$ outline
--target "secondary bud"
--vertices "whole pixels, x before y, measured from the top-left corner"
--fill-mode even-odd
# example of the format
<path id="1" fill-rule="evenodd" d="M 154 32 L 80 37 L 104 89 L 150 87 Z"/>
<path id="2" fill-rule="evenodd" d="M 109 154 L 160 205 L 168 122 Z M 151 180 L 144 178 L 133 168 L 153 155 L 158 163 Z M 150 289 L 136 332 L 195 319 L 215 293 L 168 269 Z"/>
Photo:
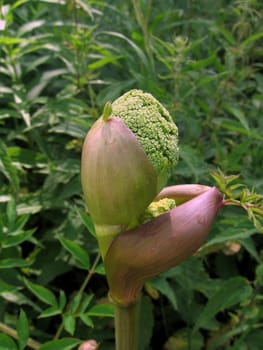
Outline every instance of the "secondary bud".
<path id="1" fill-rule="evenodd" d="M 115 302 L 122 305 L 129 305 L 136 301 L 146 280 L 178 264 L 195 253 L 205 240 L 210 230 L 211 225 L 219 209 L 222 205 L 222 194 L 215 188 L 210 188 L 209 190 L 183 204 L 136 228 L 121 234 L 115 238 L 111 245 L 105 258 L 105 263 L 106 271 L 110 288 L 110 295 Z"/>
<path id="2" fill-rule="evenodd" d="M 99 346 L 99 344 L 94 340 L 88 340 L 84 342 L 79 346 L 78 350 L 97 350 Z"/>

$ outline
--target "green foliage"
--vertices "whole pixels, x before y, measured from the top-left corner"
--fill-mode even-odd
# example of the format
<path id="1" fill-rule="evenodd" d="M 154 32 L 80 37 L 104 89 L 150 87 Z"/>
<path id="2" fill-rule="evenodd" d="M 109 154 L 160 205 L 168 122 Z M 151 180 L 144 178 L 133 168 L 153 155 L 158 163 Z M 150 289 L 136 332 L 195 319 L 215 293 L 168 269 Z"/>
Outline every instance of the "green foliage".
<path id="1" fill-rule="evenodd" d="M 179 130 L 180 142 L 180 160 L 171 177 L 170 184 L 197 182 L 218 186 L 225 196 L 226 207 L 221 211 L 208 239 L 197 255 L 146 284 L 142 306 L 142 344 L 144 349 L 190 350 L 197 349 L 261 349 L 262 345 L 262 194 L 262 129 L 263 83 L 262 70 L 263 6 L 260 0 L 178 1 L 169 0 L 157 2 L 137 0 L 130 1 L 44 0 L 0 1 L 0 348 L 4 350 L 52 349 L 77 349 L 83 339 L 96 339 L 102 350 L 113 349 L 112 307 L 106 297 L 108 290 L 103 265 L 99 258 L 94 228 L 83 202 L 79 177 L 81 147 L 86 132 L 101 113 L 104 104 L 132 88 L 145 90 L 161 101 L 173 117 Z"/>

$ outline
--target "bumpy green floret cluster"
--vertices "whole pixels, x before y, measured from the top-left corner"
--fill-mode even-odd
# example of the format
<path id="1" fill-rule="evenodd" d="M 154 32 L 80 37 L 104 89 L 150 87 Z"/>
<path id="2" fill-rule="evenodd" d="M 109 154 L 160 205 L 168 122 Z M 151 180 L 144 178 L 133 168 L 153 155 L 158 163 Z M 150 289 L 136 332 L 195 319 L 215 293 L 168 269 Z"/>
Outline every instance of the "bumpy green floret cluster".
<path id="1" fill-rule="evenodd" d="M 145 222 L 146 222 L 152 219 L 153 218 L 157 217 L 162 214 L 176 207 L 176 202 L 174 199 L 166 198 L 160 199 L 162 200 L 152 202 L 148 207 L 145 212 L 143 218 L 142 216 L 142 221 Z"/>
<path id="2" fill-rule="evenodd" d="M 138 90 L 130 90 L 112 103 L 112 115 L 120 117 L 137 137 L 147 155 L 151 161 L 159 177 L 163 179 L 158 183 L 162 186 L 161 182 L 165 182 L 170 169 L 175 166 L 178 160 L 179 151 L 178 146 L 178 130 L 169 113 L 151 94 Z"/>

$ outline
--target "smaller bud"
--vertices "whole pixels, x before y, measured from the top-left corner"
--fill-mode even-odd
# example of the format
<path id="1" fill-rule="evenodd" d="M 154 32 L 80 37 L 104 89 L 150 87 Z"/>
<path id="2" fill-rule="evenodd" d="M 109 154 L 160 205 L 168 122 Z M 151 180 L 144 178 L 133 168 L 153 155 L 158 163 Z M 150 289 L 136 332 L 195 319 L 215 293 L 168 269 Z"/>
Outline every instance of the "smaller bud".
<path id="1" fill-rule="evenodd" d="M 78 350 L 97 350 L 99 348 L 99 344 L 94 340 L 89 340 L 84 342 L 79 346 Z"/>
<path id="2" fill-rule="evenodd" d="M 110 288 L 110 295 L 115 302 L 121 305 L 126 306 L 136 302 L 140 294 L 142 288 L 146 280 L 159 274 L 180 263 L 195 253 L 204 242 L 210 230 L 211 225 L 219 209 L 222 205 L 222 194 L 215 188 L 210 188 L 209 190 L 181 205 L 136 228 L 120 234 L 114 240 L 111 245 L 105 258 L 105 264 L 106 272 Z"/>

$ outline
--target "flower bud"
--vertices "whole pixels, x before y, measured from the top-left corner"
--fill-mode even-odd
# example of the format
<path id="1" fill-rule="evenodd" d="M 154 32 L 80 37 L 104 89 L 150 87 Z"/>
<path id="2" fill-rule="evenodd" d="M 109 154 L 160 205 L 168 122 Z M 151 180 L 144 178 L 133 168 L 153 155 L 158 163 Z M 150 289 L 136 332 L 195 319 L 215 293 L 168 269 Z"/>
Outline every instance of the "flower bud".
<path id="1" fill-rule="evenodd" d="M 99 346 L 99 344 L 94 340 L 88 340 L 84 342 L 79 346 L 78 350 L 97 350 Z"/>
<path id="2" fill-rule="evenodd" d="M 117 303 L 125 306 L 134 303 L 138 297 L 145 281 L 150 278 L 178 264 L 196 252 L 198 248 L 202 245 L 208 234 L 212 223 L 216 215 L 218 210 L 222 205 L 222 194 L 215 188 L 211 188 L 198 196 L 146 223 L 136 228 L 120 234 L 114 240 L 111 245 L 105 258 L 105 262 L 106 272 L 110 288 L 110 294 L 113 300 Z"/>
<path id="3" fill-rule="evenodd" d="M 137 224 L 139 218 L 149 204 L 157 194 L 157 176 L 154 168 L 136 137 L 120 118 L 112 116 L 98 119 L 88 133 L 83 146 L 82 158 L 81 175 L 82 186 L 86 203 L 89 211 L 94 222 L 99 225 L 121 225 L 126 228 Z"/>

